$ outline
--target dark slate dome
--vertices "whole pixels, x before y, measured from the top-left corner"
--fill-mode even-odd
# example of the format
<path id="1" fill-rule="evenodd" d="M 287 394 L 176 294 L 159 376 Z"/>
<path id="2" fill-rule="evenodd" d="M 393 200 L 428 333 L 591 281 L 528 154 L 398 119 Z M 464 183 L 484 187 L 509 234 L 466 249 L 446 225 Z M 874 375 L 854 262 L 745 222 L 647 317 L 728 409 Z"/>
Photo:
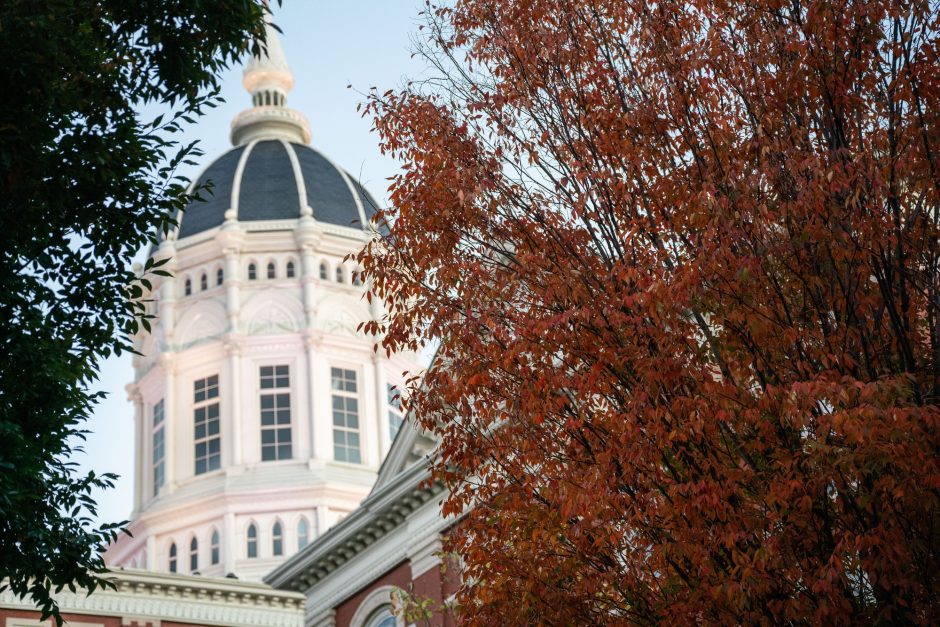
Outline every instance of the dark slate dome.
<path id="1" fill-rule="evenodd" d="M 367 228 L 378 207 L 377 203 L 355 179 L 315 150 L 304 144 L 277 139 L 265 139 L 231 149 L 213 162 L 198 179 L 199 186 L 209 183 L 211 188 L 200 191 L 181 216 L 178 238 L 184 238 L 220 226 L 228 209 L 234 209 L 239 222 L 270 220 L 293 220 L 299 218 L 304 205 L 311 207 L 313 219 L 323 223 L 360 229 Z"/>

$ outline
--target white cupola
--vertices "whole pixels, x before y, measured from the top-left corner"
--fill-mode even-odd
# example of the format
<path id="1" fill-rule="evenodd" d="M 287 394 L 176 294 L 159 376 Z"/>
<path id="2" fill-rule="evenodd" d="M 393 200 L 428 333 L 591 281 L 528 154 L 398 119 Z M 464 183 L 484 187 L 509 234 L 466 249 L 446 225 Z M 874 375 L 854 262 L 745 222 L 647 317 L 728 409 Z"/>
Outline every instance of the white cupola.
<path id="1" fill-rule="evenodd" d="M 253 107 L 240 113 L 232 122 L 231 139 L 233 145 L 239 146 L 259 138 L 274 138 L 306 144 L 310 142 L 311 136 L 308 122 L 302 114 L 286 106 L 288 94 L 293 87 L 293 77 L 277 33 L 269 20 L 265 28 L 265 54 L 250 59 L 244 70 L 243 85 L 251 95 Z"/>

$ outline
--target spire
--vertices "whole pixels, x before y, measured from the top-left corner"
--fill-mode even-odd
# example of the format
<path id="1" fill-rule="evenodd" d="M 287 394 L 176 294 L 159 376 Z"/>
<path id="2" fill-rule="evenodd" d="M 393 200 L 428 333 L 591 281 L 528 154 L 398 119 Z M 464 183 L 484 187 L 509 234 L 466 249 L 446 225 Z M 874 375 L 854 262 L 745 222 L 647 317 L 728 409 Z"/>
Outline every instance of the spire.
<path id="1" fill-rule="evenodd" d="M 286 106 L 287 94 L 293 87 L 293 77 L 276 30 L 272 27 L 269 12 L 266 16 L 265 35 L 265 47 L 260 56 L 252 56 L 244 68 L 243 85 L 251 95 L 253 107 L 238 114 L 232 122 L 231 139 L 233 145 L 244 145 L 254 140 L 267 139 L 279 139 L 306 144 L 310 142 L 311 136 L 308 122 L 302 114 Z"/>

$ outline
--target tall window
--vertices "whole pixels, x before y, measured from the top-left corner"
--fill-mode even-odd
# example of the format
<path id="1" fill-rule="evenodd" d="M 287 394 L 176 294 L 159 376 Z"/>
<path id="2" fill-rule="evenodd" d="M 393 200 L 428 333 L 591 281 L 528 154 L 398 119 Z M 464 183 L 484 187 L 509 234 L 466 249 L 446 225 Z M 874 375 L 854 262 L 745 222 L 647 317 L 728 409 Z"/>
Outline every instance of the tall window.
<path id="1" fill-rule="evenodd" d="M 194 430 L 195 452 L 195 475 L 218 469 L 220 465 L 220 433 L 218 376 L 214 375 L 194 382 Z"/>
<path id="2" fill-rule="evenodd" d="M 152 412 L 152 454 L 153 486 L 153 496 L 157 495 L 165 480 L 165 446 L 164 403 L 163 398 L 153 405 Z"/>
<path id="3" fill-rule="evenodd" d="M 249 525 L 247 532 L 247 558 L 257 558 L 257 547 L 258 543 L 257 538 L 257 529 L 253 523 Z"/>
<path id="4" fill-rule="evenodd" d="M 248 267 L 248 280 L 255 280 L 257 277 L 257 272 L 256 265 L 252 262 Z"/>
<path id="5" fill-rule="evenodd" d="M 216 277 L 216 284 L 217 286 L 221 286 L 223 284 L 224 280 L 224 271 L 221 267 L 217 270 Z"/>
<path id="6" fill-rule="evenodd" d="M 274 262 L 269 262 L 266 269 L 268 279 L 272 279 L 276 278 L 276 268 Z"/>
<path id="7" fill-rule="evenodd" d="M 394 385 L 387 385 L 388 418 L 390 439 L 394 440 L 401 427 L 403 420 L 400 395 Z"/>
<path id="8" fill-rule="evenodd" d="M 207 290 L 208 286 L 208 278 L 207 276 L 204 272 L 201 276 L 200 281 L 200 289 L 203 291 Z"/>
<path id="9" fill-rule="evenodd" d="M 279 556 L 283 555 L 283 530 L 280 522 L 275 522 L 272 532 L 272 552 L 274 556 Z"/>
<path id="10" fill-rule="evenodd" d="M 304 548 L 309 542 L 309 526 L 307 520 L 302 517 L 298 524 L 297 532 L 298 542 L 298 549 Z"/>
<path id="11" fill-rule="evenodd" d="M 295 278 L 295 266 L 293 261 L 289 261 L 286 265 L 286 274 L 287 278 Z"/>
<path id="12" fill-rule="evenodd" d="M 260 373 L 261 441 L 261 452 L 263 461 L 286 459 L 292 458 L 291 435 L 290 395 L 289 368 L 286 364 L 275 366 L 261 366 Z"/>
<path id="13" fill-rule="evenodd" d="M 187 278 L 184 283 L 184 295 L 189 297 L 192 293 L 192 283 L 191 279 Z"/>
<path id="14" fill-rule="evenodd" d="M 169 550 L 168 558 L 169 566 L 169 570 L 172 574 L 177 572 L 177 548 L 175 543 L 171 543 Z"/>
<path id="15" fill-rule="evenodd" d="M 328 280 L 328 269 L 325 262 L 320 264 L 319 269 L 319 278 L 322 280 Z"/>
<path id="16" fill-rule="evenodd" d="M 194 537 L 192 537 L 190 545 L 190 571 L 194 572 L 198 570 L 198 540 Z"/>
<path id="17" fill-rule="evenodd" d="M 210 542 L 210 561 L 211 565 L 217 565 L 220 561 L 220 539 L 218 531 L 214 529 L 211 535 Z"/>
<path id="18" fill-rule="evenodd" d="M 355 371 L 335 367 L 331 369 L 332 386 L 334 460 L 355 463 L 361 463 L 358 414 L 358 391 Z"/>
<path id="19" fill-rule="evenodd" d="M 343 271 L 342 267 L 338 266 L 335 270 L 335 275 L 336 281 L 340 283 L 344 282 L 344 278 Z"/>

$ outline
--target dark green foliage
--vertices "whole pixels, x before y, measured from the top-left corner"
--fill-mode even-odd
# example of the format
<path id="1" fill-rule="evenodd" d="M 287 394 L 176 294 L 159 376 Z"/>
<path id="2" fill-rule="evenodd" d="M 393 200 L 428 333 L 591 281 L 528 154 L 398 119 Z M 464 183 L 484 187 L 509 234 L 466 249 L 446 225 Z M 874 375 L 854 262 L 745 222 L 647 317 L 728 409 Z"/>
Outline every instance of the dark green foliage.
<path id="1" fill-rule="evenodd" d="M 137 276 L 129 268 L 133 255 L 170 224 L 184 204 L 185 184 L 174 169 L 199 153 L 194 145 L 172 139 L 181 126 L 216 101 L 218 73 L 263 33 L 262 0 L 4 0 L 0 6 L 0 281 L 0 577 L 19 595 L 30 595 L 45 614 L 58 617 L 52 591 L 79 586 L 92 590 L 103 584 L 101 551 L 115 536 L 121 524 L 97 525 L 92 489 L 111 486 L 114 476 L 82 475 L 68 459 L 82 436 L 81 425 L 100 398 L 91 391 L 101 358 L 130 349 L 130 336 L 147 323 L 140 297 L 149 286 L 147 275 L 160 271 L 150 264 Z M 158 105 L 168 113 L 155 120 L 142 120 L 134 111 L 147 104 Z"/>

